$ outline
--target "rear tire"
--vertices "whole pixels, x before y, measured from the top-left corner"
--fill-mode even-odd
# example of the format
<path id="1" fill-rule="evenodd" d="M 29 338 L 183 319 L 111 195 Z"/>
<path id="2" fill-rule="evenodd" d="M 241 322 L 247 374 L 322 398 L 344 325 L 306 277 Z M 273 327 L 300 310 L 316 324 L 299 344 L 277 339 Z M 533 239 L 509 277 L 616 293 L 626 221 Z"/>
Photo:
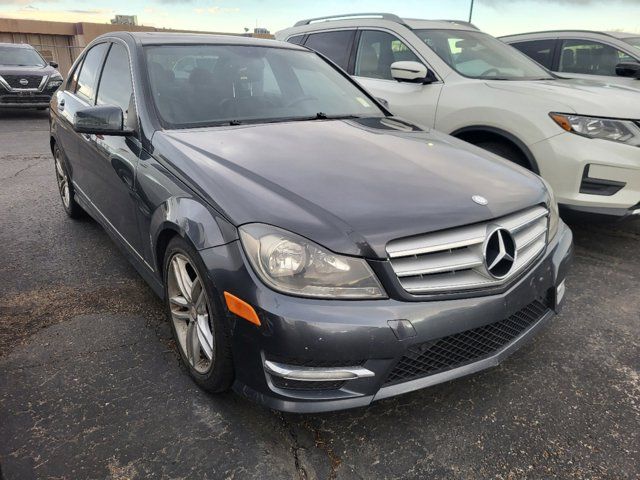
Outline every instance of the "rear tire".
<path id="1" fill-rule="evenodd" d="M 234 371 L 231 350 L 230 331 L 221 297 L 213 285 L 207 274 L 207 270 L 197 251 L 186 241 L 177 235 L 168 244 L 164 258 L 164 280 L 165 308 L 180 355 L 191 376 L 200 387 L 209 392 L 216 393 L 224 392 L 230 388 L 234 379 Z"/>
<path id="2" fill-rule="evenodd" d="M 527 159 L 523 153 L 516 147 L 504 142 L 496 141 L 485 141 L 474 144 L 477 146 L 490 152 L 502 157 L 527 169 L 532 170 Z"/>
<path id="3" fill-rule="evenodd" d="M 57 144 L 53 146 L 54 166 L 57 184 L 63 207 L 67 215 L 71 218 L 76 219 L 80 218 L 84 215 L 84 211 L 76 201 L 75 198 L 75 192 L 71 180 L 65 157 Z"/>

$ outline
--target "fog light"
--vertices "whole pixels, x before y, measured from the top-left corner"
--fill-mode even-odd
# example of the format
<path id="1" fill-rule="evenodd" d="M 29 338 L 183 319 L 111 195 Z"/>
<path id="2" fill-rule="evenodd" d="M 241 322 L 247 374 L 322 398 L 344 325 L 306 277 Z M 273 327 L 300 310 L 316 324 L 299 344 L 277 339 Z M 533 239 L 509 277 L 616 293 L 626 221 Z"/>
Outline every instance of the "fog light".
<path id="1" fill-rule="evenodd" d="M 560 304 L 563 299 L 566 289 L 565 284 L 565 280 L 564 280 L 557 286 L 556 291 L 556 307 L 560 305 Z"/>

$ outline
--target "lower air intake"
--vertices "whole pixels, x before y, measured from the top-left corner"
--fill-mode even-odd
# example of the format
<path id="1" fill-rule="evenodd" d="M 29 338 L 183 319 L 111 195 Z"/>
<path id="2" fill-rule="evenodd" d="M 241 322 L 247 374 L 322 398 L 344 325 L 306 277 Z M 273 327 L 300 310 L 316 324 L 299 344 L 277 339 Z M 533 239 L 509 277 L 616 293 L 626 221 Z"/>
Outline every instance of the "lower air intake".
<path id="1" fill-rule="evenodd" d="M 385 381 L 385 386 L 403 382 L 439 373 L 478 361 L 495 353 L 510 343 L 543 317 L 550 310 L 547 299 L 538 299 L 506 319 L 487 325 L 410 347 L 406 353 L 396 365 Z"/>

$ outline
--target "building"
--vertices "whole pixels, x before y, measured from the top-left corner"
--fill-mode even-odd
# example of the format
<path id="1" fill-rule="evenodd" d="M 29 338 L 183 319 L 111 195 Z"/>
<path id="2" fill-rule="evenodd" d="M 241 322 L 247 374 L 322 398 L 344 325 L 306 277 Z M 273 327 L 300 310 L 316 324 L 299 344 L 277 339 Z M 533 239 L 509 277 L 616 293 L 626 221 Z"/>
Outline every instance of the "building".
<path id="1" fill-rule="evenodd" d="M 118 16 L 111 22 L 118 22 L 119 18 L 127 18 L 127 22 L 105 24 L 82 22 L 74 23 L 2 18 L 0 18 L 0 42 L 17 43 L 28 43 L 37 48 L 47 61 L 54 61 L 58 63 L 60 72 L 64 75 L 68 72 L 73 62 L 87 44 L 101 34 L 116 31 L 169 31 L 193 33 L 210 33 L 230 35 L 248 35 L 224 32 L 199 32 L 180 30 L 173 30 L 137 25 L 137 19 L 126 16 Z M 256 33 L 250 36 L 273 38 L 271 34 Z"/>

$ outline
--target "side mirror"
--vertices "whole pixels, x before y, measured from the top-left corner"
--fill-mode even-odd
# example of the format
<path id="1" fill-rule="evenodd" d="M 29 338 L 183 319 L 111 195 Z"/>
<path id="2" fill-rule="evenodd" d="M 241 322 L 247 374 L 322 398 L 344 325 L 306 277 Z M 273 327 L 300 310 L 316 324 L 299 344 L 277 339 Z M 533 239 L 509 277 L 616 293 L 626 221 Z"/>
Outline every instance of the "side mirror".
<path id="1" fill-rule="evenodd" d="M 58 63 L 53 61 L 49 62 L 50 63 L 48 64 L 52 67 L 57 69 L 58 67 Z"/>
<path id="2" fill-rule="evenodd" d="M 640 78 L 640 63 L 630 62 L 624 62 L 616 65 L 616 75 L 624 77 L 631 77 Z"/>
<path id="3" fill-rule="evenodd" d="M 427 83 L 431 82 L 429 73 L 430 73 L 426 66 L 418 62 L 412 61 L 399 61 L 391 64 L 391 74 L 394 79 L 401 82 Z"/>
<path id="4" fill-rule="evenodd" d="M 73 120 L 73 129 L 78 133 L 102 135 L 123 136 L 133 135 L 133 131 L 124 128 L 124 123 L 123 112 L 121 108 L 113 106 L 93 106 L 91 107 L 83 108 L 76 111 Z"/>

